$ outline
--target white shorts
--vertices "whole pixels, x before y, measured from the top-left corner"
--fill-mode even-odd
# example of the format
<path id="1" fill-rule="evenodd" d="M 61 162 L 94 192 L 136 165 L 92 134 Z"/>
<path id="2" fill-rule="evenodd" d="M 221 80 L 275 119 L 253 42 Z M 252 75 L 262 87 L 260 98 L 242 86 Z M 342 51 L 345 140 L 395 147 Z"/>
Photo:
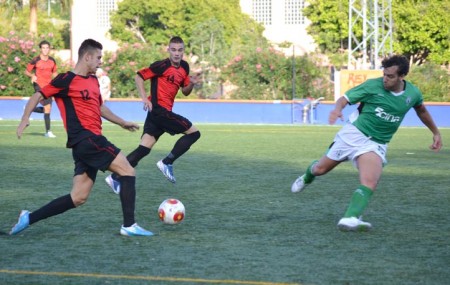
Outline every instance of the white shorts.
<path id="1" fill-rule="evenodd" d="M 337 161 L 342 161 L 351 160 L 354 166 L 357 167 L 356 160 L 359 156 L 365 153 L 372 152 L 376 153 L 382 160 L 384 166 L 387 162 L 386 158 L 387 148 L 387 144 L 380 144 L 371 140 L 361 132 L 352 124 L 346 124 L 336 135 L 332 144 L 327 152 L 326 156 L 331 159 Z"/>

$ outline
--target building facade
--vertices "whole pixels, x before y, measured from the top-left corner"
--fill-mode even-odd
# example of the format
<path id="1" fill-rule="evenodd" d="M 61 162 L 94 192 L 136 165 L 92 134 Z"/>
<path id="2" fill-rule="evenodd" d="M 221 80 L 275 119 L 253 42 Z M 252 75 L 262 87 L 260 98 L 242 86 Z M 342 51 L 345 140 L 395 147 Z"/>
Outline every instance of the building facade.
<path id="1" fill-rule="evenodd" d="M 79 47 L 84 40 L 88 38 L 94 39 L 102 43 L 105 51 L 113 51 L 117 49 L 117 43 L 111 40 L 108 34 L 108 32 L 111 26 L 110 21 L 110 12 L 117 9 L 117 0 L 73 0 L 71 14 L 71 58 L 73 62 L 76 62 L 78 58 L 77 52 Z"/>
<path id="2" fill-rule="evenodd" d="M 308 35 L 306 29 L 309 24 L 308 20 L 303 13 L 303 9 L 308 3 L 304 0 L 240 0 L 241 9 L 245 13 L 249 15 L 258 22 L 264 25 L 265 30 L 263 34 L 268 40 L 274 44 L 279 44 L 288 42 L 295 46 L 295 54 L 302 54 L 314 51 L 316 46 L 312 37 Z M 294 49 L 290 48 L 285 51 L 288 52 Z"/>

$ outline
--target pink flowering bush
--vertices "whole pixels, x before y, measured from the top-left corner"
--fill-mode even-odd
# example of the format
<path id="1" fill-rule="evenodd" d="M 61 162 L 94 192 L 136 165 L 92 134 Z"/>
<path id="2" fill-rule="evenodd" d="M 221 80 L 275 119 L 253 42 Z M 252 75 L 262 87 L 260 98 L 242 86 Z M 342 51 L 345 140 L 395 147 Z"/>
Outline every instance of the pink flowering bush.
<path id="1" fill-rule="evenodd" d="M 24 74 L 27 64 L 31 59 L 39 54 L 39 49 L 38 45 L 41 40 L 43 40 L 44 36 L 34 39 L 28 34 L 19 34 L 11 30 L 6 36 L 0 36 L 0 96 L 11 96 L 26 97 L 31 96 L 34 92 L 30 78 Z M 58 70 L 62 72 L 69 69 L 71 66 L 66 66 L 59 60 L 57 58 Z M 52 42 L 52 35 L 48 33 L 44 38 Z"/>
<path id="2" fill-rule="evenodd" d="M 292 57 L 287 57 L 282 53 L 276 50 L 272 47 L 257 47 L 253 49 L 248 49 L 241 54 L 237 55 L 227 64 L 223 70 L 222 79 L 229 81 L 238 88 L 233 91 L 230 98 L 237 99 L 276 100 L 287 100 L 292 99 Z M 296 97 L 318 97 L 325 96 L 328 92 L 327 88 L 316 88 L 318 81 L 323 81 L 325 70 L 315 65 L 313 61 L 306 56 L 295 58 L 296 72 Z"/>
<path id="3" fill-rule="evenodd" d="M 136 43 L 133 44 L 123 43 L 117 51 L 113 53 L 109 52 L 104 53 L 102 68 L 106 71 L 111 80 L 112 93 L 111 97 L 116 98 L 140 98 L 135 86 L 135 82 L 134 79 L 137 71 L 145 67 L 147 67 L 156 60 L 161 60 L 168 57 L 165 47 L 157 47 L 150 44 Z M 147 91 L 150 88 L 146 85 Z"/>
<path id="4" fill-rule="evenodd" d="M 28 96 L 32 95 L 34 89 L 32 87 L 30 79 L 24 73 L 27 63 L 37 52 L 34 41 L 19 35 L 12 31 L 4 36 L 0 36 L 0 96 Z"/>

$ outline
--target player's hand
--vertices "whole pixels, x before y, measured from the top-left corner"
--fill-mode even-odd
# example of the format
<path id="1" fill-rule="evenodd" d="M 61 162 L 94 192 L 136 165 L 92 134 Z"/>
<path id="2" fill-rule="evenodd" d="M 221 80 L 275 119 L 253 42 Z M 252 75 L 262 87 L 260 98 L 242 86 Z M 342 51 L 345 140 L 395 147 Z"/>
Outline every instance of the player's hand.
<path id="1" fill-rule="evenodd" d="M 135 123 L 126 121 L 122 126 L 122 128 L 126 129 L 132 132 L 137 131 L 135 130 L 139 130 L 139 125 L 138 125 Z"/>
<path id="2" fill-rule="evenodd" d="M 336 121 L 339 117 L 342 121 L 344 120 L 342 112 L 338 110 L 335 109 L 331 111 L 329 115 L 329 124 L 333 125 L 333 123 L 334 125 Z"/>
<path id="3" fill-rule="evenodd" d="M 190 81 L 192 85 L 195 85 L 200 82 L 200 77 L 197 75 L 193 76 L 190 76 Z"/>
<path id="4" fill-rule="evenodd" d="M 152 109 L 152 105 L 151 101 L 146 98 L 143 102 L 144 106 L 143 107 L 144 111 L 146 111 L 150 112 Z"/>
<path id="5" fill-rule="evenodd" d="M 430 149 L 436 152 L 438 152 L 442 147 L 442 139 L 440 134 L 435 134 L 437 135 L 433 135 L 433 143 L 430 147 Z"/>
<path id="6" fill-rule="evenodd" d="M 16 132 L 18 139 L 21 139 L 21 137 L 25 128 L 29 126 L 29 119 L 22 119 L 16 131 Z"/>

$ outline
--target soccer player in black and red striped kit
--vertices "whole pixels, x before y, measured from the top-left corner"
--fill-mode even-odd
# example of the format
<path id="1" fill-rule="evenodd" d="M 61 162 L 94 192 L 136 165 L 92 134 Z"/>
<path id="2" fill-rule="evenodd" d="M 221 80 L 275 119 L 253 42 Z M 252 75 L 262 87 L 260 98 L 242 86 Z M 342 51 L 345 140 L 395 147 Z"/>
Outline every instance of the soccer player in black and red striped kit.
<path id="1" fill-rule="evenodd" d="M 35 92 L 39 91 L 42 88 L 51 82 L 52 78 L 54 78 L 57 74 L 57 65 L 55 59 L 49 55 L 51 49 L 50 42 L 44 40 L 39 43 L 40 54 L 32 59 L 27 65 L 25 72 L 25 74 L 31 78 Z M 44 117 L 45 127 L 46 131 L 45 136 L 49 138 L 55 138 L 56 136 L 52 133 L 51 129 L 51 125 L 50 116 L 52 104 L 52 97 L 44 99 L 40 102 L 42 106 L 35 108 L 34 112 L 40 113 L 44 113 Z"/>
<path id="2" fill-rule="evenodd" d="M 169 54 L 169 58 L 155 62 L 149 66 L 138 71 L 135 79 L 136 85 L 144 105 L 144 110 L 148 111 L 140 144 L 136 149 L 127 156 L 128 160 L 133 167 L 136 167 L 139 161 L 150 153 L 152 147 L 164 133 L 169 133 L 170 135 L 183 134 L 178 140 L 169 154 L 163 159 L 157 162 L 157 167 L 172 184 L 176 182 L 173 172 L 172 164 L 178 158 L 190 149 L 190 148 L 200 137 L 200 132 L 188 119 L 176 113 L 172 112 L 175 98 L 180 88 L 183 94 L 187 96 L 191 93 L 198 79 L 196 76 L 189 77 L 189 64 L 183 60 L 184 48 L 184 41 L 177 36 L 170 39 L 168 50 Z M 119 193 L 121 186 L 119 182 L 117 174 L 111 174 L 106 179 L 107 184 L 112 188 L 115 193 Z M 150 80 L 151 84 L 150 97 L 147 93 L 144 84 L 145 80 Z"/>
<path id="3" fill-rule="evenodd" d="M 123 216 L 123 224 L 120 230 L 120 235 L 131 236 L 150 236 L 154 234 L 142 228 L 135 222 L 135 201 L 136 197 L 135 182 L 135 171 L 122 152 L 102 135 L 102 117 L 130 131 L 139 130 L 139 125 L 124 120 L 116 115 L 108 108 L 103 103 L 99 88 L 98 80 L 94 75 L 97 68 L 101 65 L 102 51 L 102 45 L 95 40 L 87 39 L 81 45 L 78 52 L 79 57 L 74 70 L 57 76 L 52 82 L 33 95 L 26 105 L 22 119 L 17 129 L 17 135 L 20 139 L 24 130 L 28 126 L 30 115 L 40 100 L 44 98 L 54 97 L 61 114 L 68 138 L 66 147 L 71 148 L 75 166 L 72 189 L 70 193 L 54 200 L 34 212 L 22 210 L 17 223 L 11 229 L 10 234 L 14 235 L 25 229 L 30 225 L 42 220 L 82 205 L 86 202 L 95 182 L 98 170 L 104 171 L 108 170 L 118 174 L 122 190 L 120 194 Z"/>

